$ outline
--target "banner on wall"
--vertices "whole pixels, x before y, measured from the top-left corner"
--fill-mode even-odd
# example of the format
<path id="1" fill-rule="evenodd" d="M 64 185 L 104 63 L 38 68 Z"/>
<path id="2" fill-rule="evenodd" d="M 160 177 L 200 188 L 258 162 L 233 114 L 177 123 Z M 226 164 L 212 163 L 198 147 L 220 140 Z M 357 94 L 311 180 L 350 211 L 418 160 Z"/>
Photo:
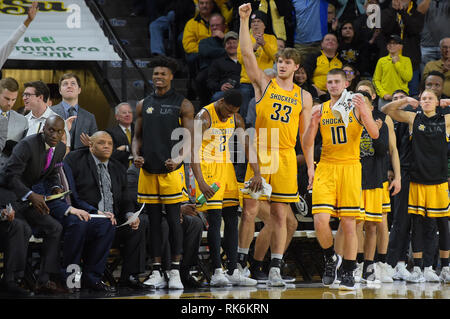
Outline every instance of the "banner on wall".
<path id="1" fill-rule="evenodd" d="M 9 59 L 22 60 L 82 61 L 122 61 L 109 42 L 99 24 L 83 0 L 64 0 L 62 1 L 38 1 L 39 10 L 35 18 L 10 54 Z M 6 42 L 13 33 L 23 22 L 27 16 L 27 9 L 31 6 L 32 0 L 0 0 L 0 45 Z"/>

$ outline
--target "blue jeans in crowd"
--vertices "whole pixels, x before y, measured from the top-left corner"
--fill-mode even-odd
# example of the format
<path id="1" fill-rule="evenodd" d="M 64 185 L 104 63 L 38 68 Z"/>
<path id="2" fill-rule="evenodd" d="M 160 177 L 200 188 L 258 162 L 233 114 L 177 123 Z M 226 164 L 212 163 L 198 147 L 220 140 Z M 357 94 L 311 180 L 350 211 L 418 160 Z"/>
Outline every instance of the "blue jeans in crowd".
<path id="1" fill-rule="evenodd" d="M 420 73 L 423 74 L 423 71 L 426 64 L 427 63 L 434 60 L 438 60 L 441 59 L 441 53 L 440 48 L 439 46 L 435 47 L 425 47 L 421 46 L 421 53 L 422 57 L 421 60 Z"/>
<path id="2" fill-rule="evenodd" d="M 170 25 L 175 21 L 175 11 L 170 11 L 166 16 L 162 16 L 151 22 L 149 27 L 150 33 L 150 50 L 152 54 L 166 55 L 164 44 L 164 34 L 168 33 L 169 34 L 168 38 L 171 44 L 172 43 L 173 36 Z"/>
<path id="3" fill-rule="evenodd" d="M 411 96 L 413 97 L 418 95 L 419 93 L 420 87 L 419 89 L 421 76 L 420 69 L 415 69 L 417 70 L 413 70 L 413 76 L 411 80 L 408 84 L 409 92 L 409 96 Z"/>
<path id="4" fill-rule="evenodd" d="M 245 119 L 247 114 L 248 106 L 248 105 L 250 101 L 254 96 L 255 95 L 253 85 L 248 83 L 241 83 L 239 88 L 241 92 L 242 96 L 242 103 L 240 109 L 240 115 Z"/>

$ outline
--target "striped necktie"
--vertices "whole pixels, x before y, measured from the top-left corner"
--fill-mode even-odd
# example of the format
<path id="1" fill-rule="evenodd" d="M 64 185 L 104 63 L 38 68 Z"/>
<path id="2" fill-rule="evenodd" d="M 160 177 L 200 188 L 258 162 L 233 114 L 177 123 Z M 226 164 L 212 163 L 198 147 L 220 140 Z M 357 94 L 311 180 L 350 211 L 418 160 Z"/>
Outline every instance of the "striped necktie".
<path id="1" fill-rule="evenodd" d="M 57 168 L 58 173 L 60 181 L 60 183 L 63 187 L 63 190 L 66 191 L 70 190 L 69 184 L 63 168 L 60 164 Z M 66 195 L 65 198 L 66 203 L 69 205 L 71 205 L 71 200 L 69 195 Z"/>
<path id="2" fill-rule="evenodd" d="M 111 181 L 107 168 L 104 163 L 100 163 L 98 164 L 99 168 L 99 177 L 101 189 L 102 198 L 103 202 L 103 211 L 106 212 L 113 212 L 113 198 L 111 186 Z"/>

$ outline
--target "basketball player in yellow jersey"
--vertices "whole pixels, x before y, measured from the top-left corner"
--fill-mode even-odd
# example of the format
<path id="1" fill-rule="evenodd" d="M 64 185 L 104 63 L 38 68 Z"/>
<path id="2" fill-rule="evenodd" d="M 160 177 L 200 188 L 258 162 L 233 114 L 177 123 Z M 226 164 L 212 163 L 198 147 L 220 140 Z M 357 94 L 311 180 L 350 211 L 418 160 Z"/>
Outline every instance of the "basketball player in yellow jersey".
<path id="1" fill-rule="evenodd" d="M 330 95 L 331 99 L 321 105 L 315 106 L 312 113 L 312 119 L 304 137 L 304 147 L 312 150 L 314 146 L 314 139 L 319 129 L 322 137 L 322 153 L 314 177 L 314 182 L 312 196 L 312 210 L 316 235 L 325 255 L 325 269 L 322 279 L 324 285 L 328 286 L 332 284 L 336 278 L 336 271 L 343 259 L 334 252 L 333 237 L 329 223 L 331 216 L 339 217 L 344 237 L 343 270 L 342 278 L 339 288 L 346 289 L 354 289 L 355 284 L 353 273 L 356 263 L 357 248 L 356 217 L 360 217 L 361 191 L 362 180 L 360 158 L 360 138 L 364 126 L 372 139 L 378 138 L 379 134 L 378 126 L 374 120 L 370 109 L 361 95 L 353 97 L 353 106 L 349 111 L 349 118 L 348 125 L 333 115 L 332 110 L 339 100 L 347 85 L 345 72 L 341 69 L 331 69 L 327 75 L 327 89 Z"/>
<path id="2" fill-rule="evenodd" d="M 299 68 L 300 56 L 296 49 L 289 48 L 285 49 L 278 54 L 277 63 L 277 76 L 271 80 L 258 66 L 253 50 L 248 25 L 252 6 L 248 3 L 239 7 L 240 23 L 240 30 L 239 39 L 244 66 L 255 90 L 256 110 L 256 119 L 255 123 L 258 164 L 262 176 L 272 187 L 272 193 L 270 199 L 270 222 L 274 230 L 272 234 L 271 247 L 271 262 L 268 279 L 268 286 L 284 286 L 280 271 L 281 261 L 284 253 L 287 233 L 286 220 L 289 202 L 298 202 L 297 165 L 295 150 L 296 138 L 300 129 L 300 137 L 302 142 L 304 132 L 308 126 L 311 118 L 312 99 L 311 95 L 294 84 L 293 79 L 295 71 Z M 249 247 L 253 238 L 254 224 L 254 219 L 259 209 L 258 201 L 244 195 L 243 206 L 243 213 L 239 232 L 240 240 L 239 247 Z M 314 172 L 313 161 L 313 152 L 309 150 L 305 154 L 308 167 L 308 172 L 311 183 Z M 249 166 L 247 170 L 245 180 L 251 180 L 257 176 Z"/>
<path id="3" fill-rule="evenodd" d="M 202 126 L 202 144 L 200 150 L 197 143 L 192 150 L 192 169 L 197 182 L 196 189 L 196 197 L 203 193 L 207 200 L 204 204 L 197 203 L 197 210 L 206 212 L 208 223 L 208 240 L 211 260 L 214 272 L 209 285 L 215 287 L 231 284 L 242 286 L 255 286 L 258 281 L 245 277 L 237 268 L 238 222 L 239 191 L 235 172 L 229 150 L 229 142 L 234 133 L 236 128 L 240 128 L 243 134 L 245 127 L 244 121 L 238 113 L 242 102 L 242 96 L 239 90 L 232 89 L 226 91 L 223 98 L 202 108 L 194 119 L 199 120 Z M 222 216 L 224 220 L 224 239 L 223 246 L 228 260 L 227 273 L 223 273 L 220 250 L 222 245 L 220 232 L 221 228 Z M 220 188 L 214 193 L 209 185 L 220 182 Z M 242 143 L 246 143 L 242 134 L 238 134 Z"/>

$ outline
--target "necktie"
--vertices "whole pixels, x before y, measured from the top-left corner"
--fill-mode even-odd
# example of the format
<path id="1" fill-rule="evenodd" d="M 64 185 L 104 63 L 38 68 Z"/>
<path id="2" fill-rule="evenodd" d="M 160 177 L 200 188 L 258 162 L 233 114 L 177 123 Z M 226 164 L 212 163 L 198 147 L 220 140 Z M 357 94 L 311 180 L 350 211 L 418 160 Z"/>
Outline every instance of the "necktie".
<path id="1" fill-rule="evenodd" d="M 111 181 L 105 165 L 106 164 L 100 163 L 99 166 L 99 175 L 103 204 L 103 211 L 106 212 L 113 212 L 113 199 L 111 189 Z M 100 207 L 99 208 L 101 211 Z"/>
<path id="2" fill-rule="evenodd" d="M 76 118 L 72 123 L 72 125 L 70 131 L 69 130 L 71 141 L 70 139 L 71 145 L 71 150 L 74 150 L 75 138 L 75 128 L 77 120 Z M 68 111 L 69 117 L 74 116 L 76 115 L 76 111 L 75 107 L 70 107 Z"/>
<path id="3" fill-rule="evenodd" d="M 52 147 L 50 148 L 49 149 L 47 153 L 46 162 L 44 169 L 45 172 L 49 167 L 53 156 L 53 149 Z"/>
<path id="4" fill-rule="evenodd" d="M 125 129 L 128 141 L 130 148 L 131 150 L 131 131 L 127 128 Z M 132 162 L 132 160 L 129 160 L 129 167 L 131 166 Z"/>
<path id="5" fill-rule="evenodd" d="M 4 112 L 4 111 L 0 114 L 6 118 L 7 116 L 7 112 Z"/>
<path id="6" fill-rule="evenodd" d="M 76 111 L 75 107 L 70 107 L 68 111 L 69 117 L 76 115 Z"/>
<path id="7" fill-rule="evenodd" d="M 129 145 L 131 146 L 131 131 L 127 128 L 124 130 L 126 131 L 126 135 L 128 140 Z"/>
<path id="8" fill-rule="evenodd" d="M 69 186 L 67 179 L 62 166 L 58 166 L 57 169 L 60 181 L 60 183 L 63 187 L 64 192 L 65 191 L 67 191 L 70 189 Z M 71 205 L 71 200 L 69 195 L 65 195 L 65 200 L 68 205 Z"/>

